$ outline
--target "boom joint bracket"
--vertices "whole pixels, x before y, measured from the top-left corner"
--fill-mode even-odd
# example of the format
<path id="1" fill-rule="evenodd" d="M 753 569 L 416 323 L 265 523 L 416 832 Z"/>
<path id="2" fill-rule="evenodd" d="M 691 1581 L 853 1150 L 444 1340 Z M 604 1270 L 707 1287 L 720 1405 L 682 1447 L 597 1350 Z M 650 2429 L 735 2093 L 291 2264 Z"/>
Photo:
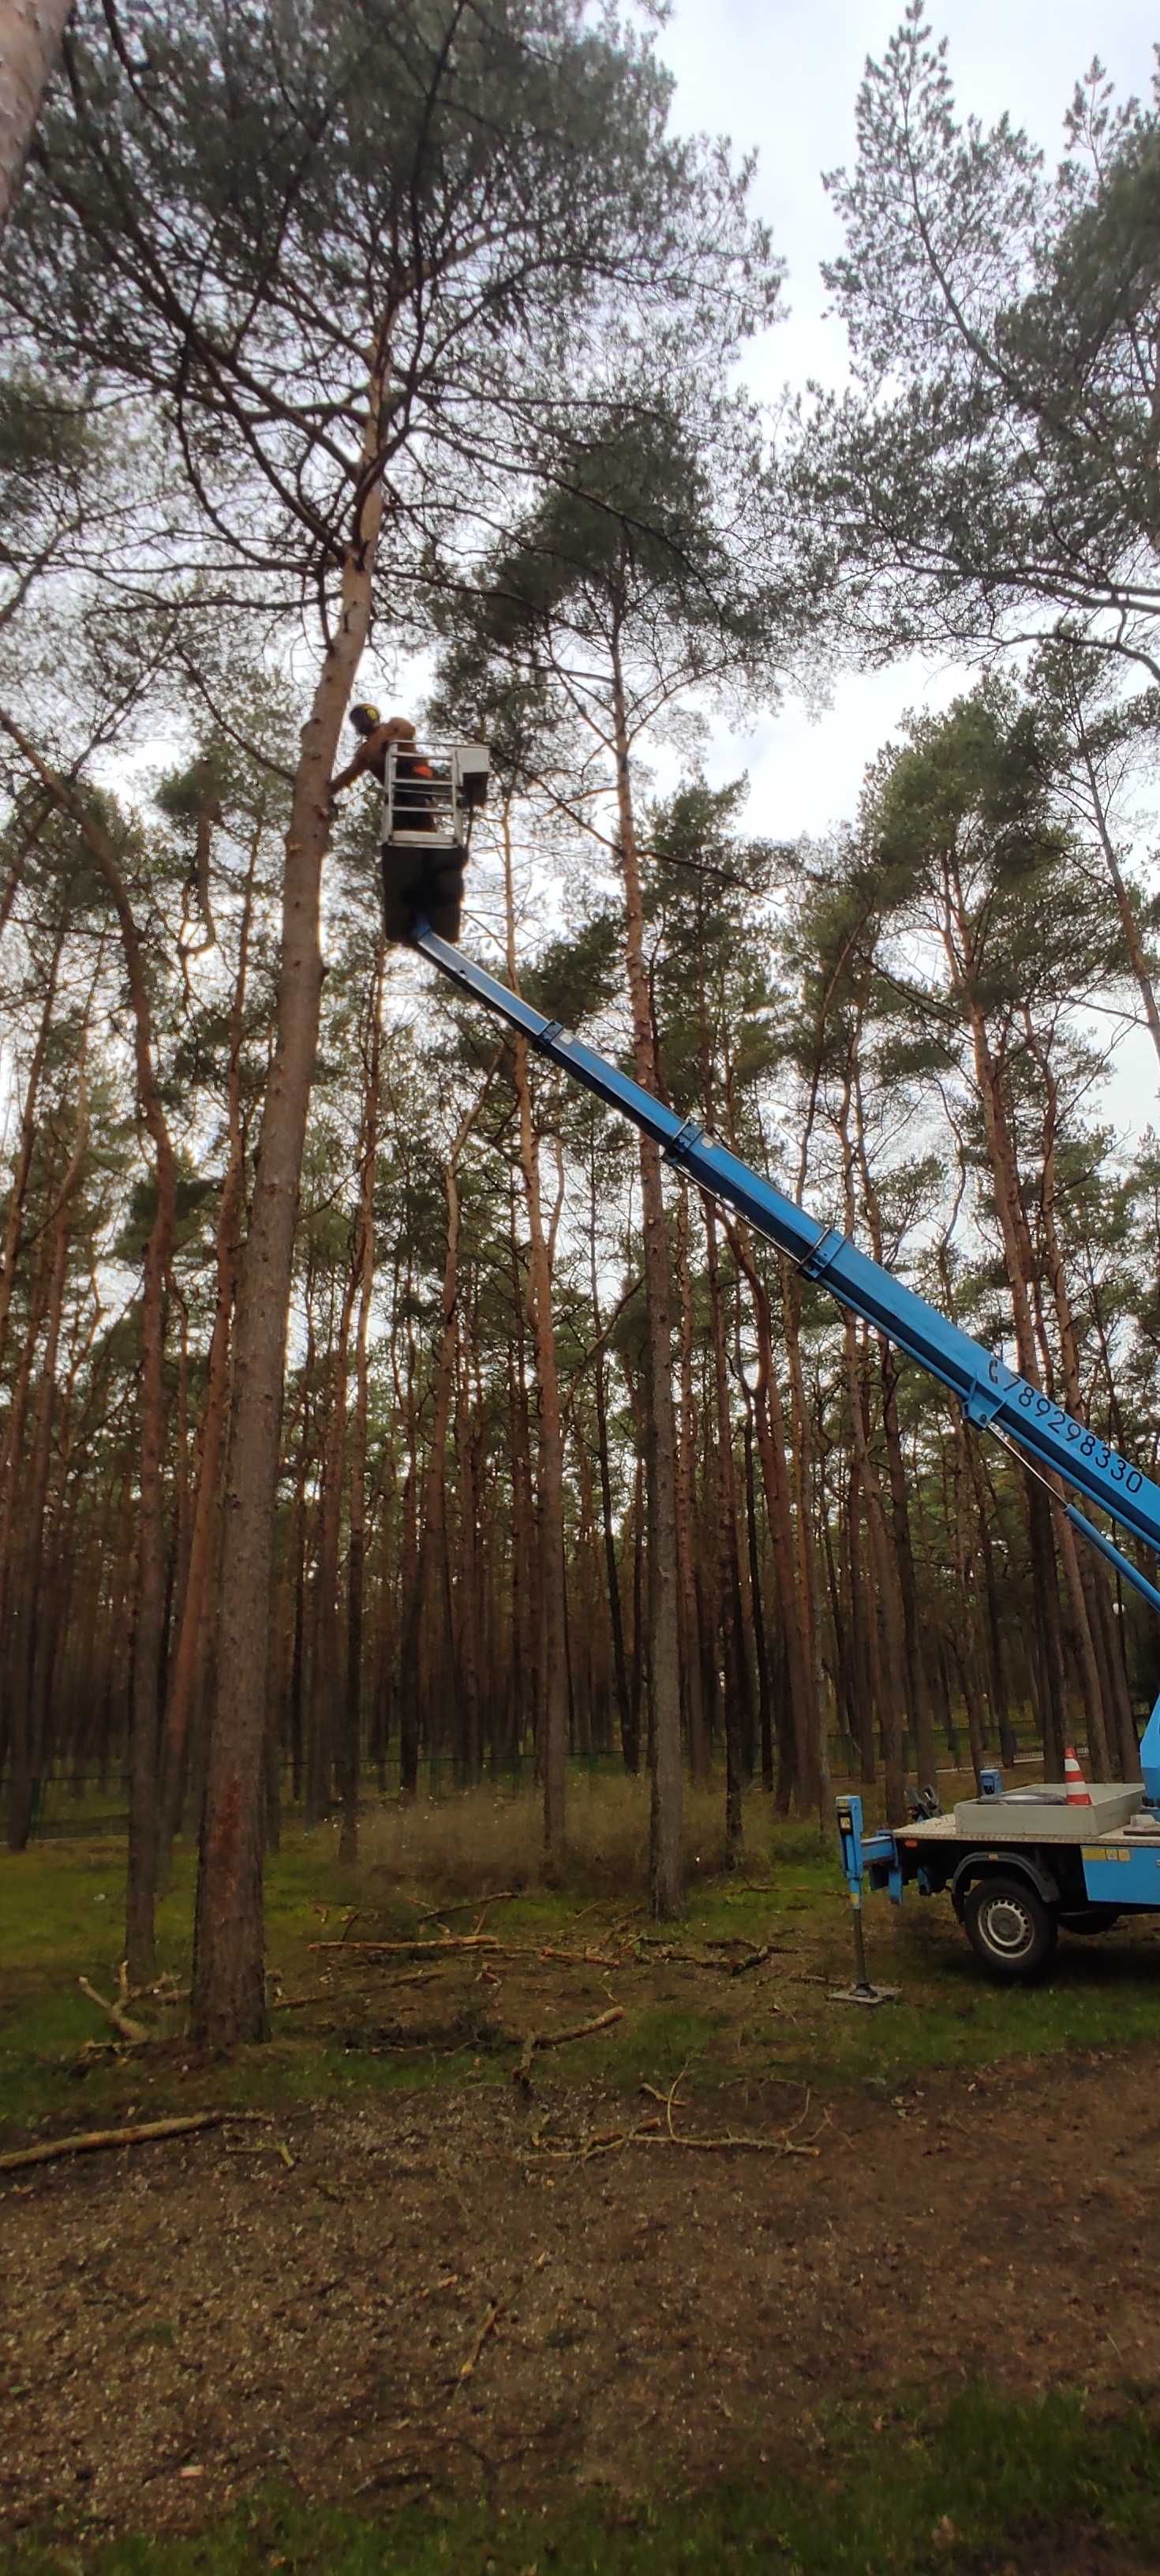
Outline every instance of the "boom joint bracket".
<path id="1" fill-rule="evenodd" d="M 962 1396 L 962 1409 L 967 1420 L 977 1427 L 985 1428 L 990 1425 L 1004 1400 L 1003 1392 L 981 1379 L 975 1379 Z"/>
<path id="2" fill-rule="evenodd" d="M 690 1115 L 682 1123 L 663 1150 L 664 1159 L 674 1161 L 686 1151 L 702 1141 L 704 1131 Z"/>
<path id="3" fill-rule="evenodd" d="M 821 1233 L 813 1247 L 798 1261 L 797 1266 L 803 1275 L 819 1281 L 847 1246 L 847 1238 L 837 1226 L 831 1226 Z"/>

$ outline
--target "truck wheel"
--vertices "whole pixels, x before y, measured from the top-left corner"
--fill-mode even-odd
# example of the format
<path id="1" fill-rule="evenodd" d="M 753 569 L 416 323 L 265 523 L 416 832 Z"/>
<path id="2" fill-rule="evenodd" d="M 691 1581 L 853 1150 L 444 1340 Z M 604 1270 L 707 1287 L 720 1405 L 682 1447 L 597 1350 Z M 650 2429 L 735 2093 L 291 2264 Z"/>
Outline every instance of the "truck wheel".
<path id="1" fill-rule="evenodd" d="M 1031 1885 L 1018 1877 L 993 1877 L 976 1881 L 967 1894 L 962 1915 L 967 1935 L 980 1961 L 992 1976 L 1006 1982 L 1030 1982 L 1043 1973 L 1054 1953 L 1057 1929 L 1055 1917 Z"/>
<path id="2" fill-rule="evenodd" d="M 1081 1911 L 1062 1914 L 1059 1919 L 1062 1928 L 1068 1932 L 1093 1937 L 1113 1927 L 1120 1919 L 1118 1910 L 1103 1906 L 1086 1908 Z"/>

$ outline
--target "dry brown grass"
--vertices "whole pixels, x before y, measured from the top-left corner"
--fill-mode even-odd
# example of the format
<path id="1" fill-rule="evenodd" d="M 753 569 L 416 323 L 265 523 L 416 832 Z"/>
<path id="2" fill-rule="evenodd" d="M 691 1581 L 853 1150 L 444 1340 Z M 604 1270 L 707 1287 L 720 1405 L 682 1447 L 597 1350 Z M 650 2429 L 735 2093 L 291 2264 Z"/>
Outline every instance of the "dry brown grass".
<path id="1" fill-rule="evenodd" d="M 546 1885 L 539 1798 L 532 1790 L 512 1796 L 486 1784 L 433 1799 L 389 1800 L 365 1816 L 360 1835 L 362 1865 L 383 1892 L 404 1895 L 483 1897 L 502 1888 L 523 1891 Z M 648 1881 L 649 1789 L 647 1778 L 597 1776 L 569 1781 L 567 1886 L 599 1895 L 645 1896 Z M 721 1869 L 724 1857 L 723 1782 L 685 1789 L 685 1844 L 689 1879 L 709 1878 Z M 758 1875 L 764 1875 L 772 1823 L 770 1799 L 760 1789 L 751 1791 L 746 1803 L 747 1858 Z"/>

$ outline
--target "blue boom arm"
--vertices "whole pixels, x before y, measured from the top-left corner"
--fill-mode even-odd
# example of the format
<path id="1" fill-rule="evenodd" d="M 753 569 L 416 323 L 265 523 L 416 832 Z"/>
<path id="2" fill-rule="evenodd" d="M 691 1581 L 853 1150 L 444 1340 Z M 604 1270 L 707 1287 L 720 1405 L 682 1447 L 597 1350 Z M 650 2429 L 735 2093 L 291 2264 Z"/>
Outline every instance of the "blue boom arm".
<path id="1" fill-rule="evenodd" d="M 858 1248 L 836 1229 L 826 1228 L 687 1118 L 683 1120 L 637 1083 L 421 924 L 414 943 L 450 982 L 521 1032 L 533 1047 L 655 1139 L 667 1159 L 701 1187 L 741 1214 L 841 1303 L 872 1324 L 956 1396 L 968 1420 L 1012 1445 L 1034 1473 L 1057 1475 L 1106 1512 L 1137 1540 L 1160 1554 L 1160 1487 Z M 1075 1505 L 1063 1505 L 1074 1525 L 1158 1611 L 1160 1591 Z M 1160 1700 L 1142 1746 L 1147 1793 L 1160 1797 Z"/>

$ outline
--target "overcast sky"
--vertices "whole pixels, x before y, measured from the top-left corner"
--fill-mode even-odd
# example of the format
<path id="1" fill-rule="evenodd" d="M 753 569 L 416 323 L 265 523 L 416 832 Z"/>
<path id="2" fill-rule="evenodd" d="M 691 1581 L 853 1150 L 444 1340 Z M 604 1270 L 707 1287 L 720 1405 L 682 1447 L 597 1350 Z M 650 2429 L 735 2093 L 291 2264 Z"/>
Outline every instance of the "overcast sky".
<path id="1" fill-rule="evenodd" d="M 904 8 L 897 0 L 678 0 L 659 47 L 677 78 L 675 121 L 683 128 L 730 134 L 738 147 L 759 153 L 755 206 L 773 227 L 776 245 L 788 268 L 787 317 L 752 353 L 744 371 L 761 398 L 773 399 L 784 382 L 801 388 L 811 376 L 835 385 L 843 379 L 845 339 L 841 324 L 828 318 L 818 264 L 840 247 L 840 232 L 822 186 L 822 172 L 853 161 L 855 103 L 867 54 L 880 59 Z M 1073 88 L 1096 52 L 1121 95 L 1146 93 L 1151 79 L 1157 17 L 1137 0 L 1042 0 L 1038 7 L 998 0 L 935 0 L 928 11 L 936 36 L 946 36 L 959 109 L 991 123 L 1006 110 L 1055 160 Z M 964 675 L 910 661 L 886 673 L 849 677 L 836 685 L 831 709 L 814 721 L 795 705 L 731 746 L 722 744 L 709 765 L 715 777 L 750 771 L 752 829 L 779 838 L 821 831 L 853 814 L 863 771 L 909 706 L 946 704 Z"/>

